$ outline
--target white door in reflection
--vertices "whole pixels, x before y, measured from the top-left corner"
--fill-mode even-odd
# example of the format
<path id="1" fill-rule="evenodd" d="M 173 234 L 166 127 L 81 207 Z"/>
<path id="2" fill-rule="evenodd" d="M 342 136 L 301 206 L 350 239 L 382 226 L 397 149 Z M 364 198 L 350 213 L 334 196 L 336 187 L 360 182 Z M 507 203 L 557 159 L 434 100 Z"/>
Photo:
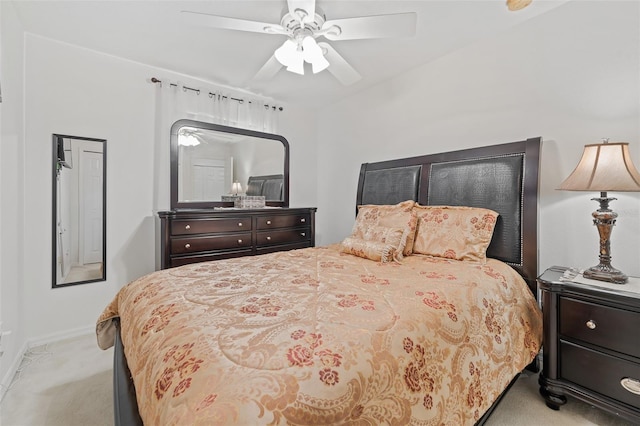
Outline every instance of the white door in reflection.
<path id="1" fill-rule="evenodd" d="M 193 161 L 192 165 L 193 175 L 193 184 L 194 192 L 192 200 L 197 201 L 203 201 L 219 199 L 221 194 L 226 194 L 228 190 L 226 182 L 228 180 L 225 171 L 225 164 L 224 160 L 215 160 L 199 159 Z"/>
<path id="2" fill-rule="evenodd" d="M 79 262 L 83 265 L 102 262 L 103 256 L 102 252 L 103 246 L 102 224 L 103 220 L 102 216 L 103 208 L 102 204 L 103 200 L 102 193 L 103 181 L 103 162 L 102 153 L 82 149 L 80 166 L 81 168 L 80 192 L 81 196 L 80 209 L 81 224 L 80 233 L 80 242 L 83 246 L 80 252 L 82 257 Z"/>

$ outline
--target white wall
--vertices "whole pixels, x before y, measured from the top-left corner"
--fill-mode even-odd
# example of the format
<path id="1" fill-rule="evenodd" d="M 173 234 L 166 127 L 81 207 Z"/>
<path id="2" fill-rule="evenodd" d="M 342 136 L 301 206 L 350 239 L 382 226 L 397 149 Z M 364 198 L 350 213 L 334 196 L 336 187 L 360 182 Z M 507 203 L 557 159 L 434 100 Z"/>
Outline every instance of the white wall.
<path id="1" fill-rule="evenodd" d="M 203 86 L 202 82 L 143 65 L 33 35 L 27 33 L 25 48 L 26 61 L 25 72 L 25 218 L 24 249 L 28 264 L 24 269 L 24 311 L 22 315 L 27 339 L 45 339 L 54 338 L 93 326 L 97 318 L 118 290 L 128 282 L 155 269 L 156 239 L 155 235 L 154 188 L 159 185 L 161 200 L 169 200 L 168 158 L 169 146 L 157 145 L 154 136 L 154 86 L 146 81 L 151 77 Z M 107 281 L 62 288 L 51 289 L 51 133 L 107 139 L 106 169 L 107 189 Z M 280 121 L 280 131 L 291 143 L 292 163 L 316 156 L 311 112 L 285 106 Z M 292 185 L 291 197 L 294 204 L 315 200 L 315 182 L 312 178 Z M 156 164 L 157 158 L 166 159 L 166 164 Z"/>
<path id="2" fill-rule="evenodd" d="M 591 223 L 590 213 L 597 208 L 597 203 L 589 199 L 600 194 L 563 192 L 554 190 L 578 163 L 584 144 L 599 142 L 601 137 L 630 142 L 635 164 L 640 168 L 640 14 L 638 2 L 582 2 L 574 1 L 496 36 L 478 42 L 361 93 L 343 102 L 323 109 L 319 115 L 318 165 L 318 207 L 323 213 L 318 222 L 318 244 L 335 243 L 348 235 L 353 224 L 356 187 L 360 163 L 370 162 L 520 140 L 543 136 L 540 201 L 540 271 L 554 264 L 588 267 L 598 263 L 598 233 Z M 612 264 L 627 273 L 640 277 L 640 194 L 611 194 L 619 199 L 611 204 L 620 217 L 612 235 Z"/>
<path id="3" fill-rule="evenodd" d="M 23 261 L 22 250 L 24 246 L 21 237 L 23 226 L 23 173 L 22 166 L 24 162 L 23 147 L 23 106 L 22 93 L 23 81 L 22 68 L 24 52 L 22 30 L 12 4 L 0 1 L 0 82 L 2 86 L 2 102 L 0 106 L 0 318 L 3 330 L 12 332 L 2 337 L 1 344 L 4 353 L 0 358 L 0 399 L 11 379 L 9 371 L 16 369 L 20 354 L 24 349 L 25 334 L 23 325 L 20 319 L 23 308 L 22 288 L 23 278 Z"/>

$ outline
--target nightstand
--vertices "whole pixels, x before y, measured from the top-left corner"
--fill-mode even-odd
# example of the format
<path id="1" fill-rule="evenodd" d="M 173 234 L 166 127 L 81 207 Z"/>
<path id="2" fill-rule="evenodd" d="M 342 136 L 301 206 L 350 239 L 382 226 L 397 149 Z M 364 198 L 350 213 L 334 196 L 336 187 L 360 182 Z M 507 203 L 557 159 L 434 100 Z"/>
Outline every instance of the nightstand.
<path id="1" fill-rule="evenodd" d="M 540 392 L 549 407 L 556 410 L 567 401 L 566 395 L 570 395 L 640 425 L 640 279 L 631 277 L 629 283 L 622 285 L 584 279 L 581 275 L 572 280 L 562 280 L 563 274 L 567 268 L 555 266 L 546 270 L 538 279 L 538 286 L 541 296 L 544 323 L 543 340 L 543 368 L 539 378 Z"/>

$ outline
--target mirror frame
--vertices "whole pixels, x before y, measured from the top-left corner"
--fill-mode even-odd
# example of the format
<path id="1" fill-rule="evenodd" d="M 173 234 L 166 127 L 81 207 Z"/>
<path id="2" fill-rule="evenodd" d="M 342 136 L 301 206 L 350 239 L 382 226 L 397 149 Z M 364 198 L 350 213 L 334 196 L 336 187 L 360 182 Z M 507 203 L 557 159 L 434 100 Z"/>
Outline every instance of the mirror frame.
<path id="1" fill-rule="evenodd" d="M 106 228 L 106 200 L 107 164 L 106 160 L 107 148 L 107 140 L 103 139 L 66 135 L 53 133 L 52 138 L 52 220 L 52 288 L 59 288 L 95 282 L 106 281 L 106 272 L 107 268 L 106 259 L 106 241 L 107 237 Z M 58 164 L 58 138 L 67 139 L 80 140 L 94 142 L 101 142 L 103 145 L 103 157 L 102 161 L 103 165 L 102 200 L 102 275 L 100 278 L 63 283 L 57 284 L 57 259 L 58 255 L 57 250 L 58 245 L 57 236 L 57 223 L 58 217 L 57 200 L 58 192 L 57 188 Z"/>
<path id="2" fill-rule="evenodd" d="M 171 127 L 170 142 L 170 204 L 172 210 L 189 209 L 201 209 L 227 207 L 234 207 L 233 202 L 217 201 L 197 201 L 191 202 L 179 201 L 178 194 L 178 154 L 179 150 L 178 141 L 178 132 L 181 127 L 194 127 L 209 130 L 229 133 L 264 139 L 279 141 L 283 144 L 284 152 L 284 164 L 283 199 L 280 201 L 266 201 L 266 206 L 277 207 L 289 207 L 289 143 L 283 136 L 246 129 L 227 126 L 185 119 L 182 119 L 175 122 Z"/>

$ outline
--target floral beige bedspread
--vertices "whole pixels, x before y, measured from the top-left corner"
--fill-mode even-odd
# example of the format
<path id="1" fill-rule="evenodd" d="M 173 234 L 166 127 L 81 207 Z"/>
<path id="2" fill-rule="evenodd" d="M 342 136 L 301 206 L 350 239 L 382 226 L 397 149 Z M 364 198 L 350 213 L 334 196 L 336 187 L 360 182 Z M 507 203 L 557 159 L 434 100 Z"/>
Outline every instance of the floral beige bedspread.
<path id="1" fill-rule="evenodd" d="M 121 317 L 124 349 L 134 381 L 141 418 L 149 425 L 363 424 L 474 425 L 511 380 L 536 356 L 541 344 L 541 314 L 526 284 L 512 268 L 491 258 L 483 265 L 418 255 L 408 256 L 400 263 L 379 263 L 339 252 L 336 245 L 188 265 L 149 274 L 123 287 L 96 323 L 99 346 L 106 349 L 113 344 L 112 318 Z"/>

